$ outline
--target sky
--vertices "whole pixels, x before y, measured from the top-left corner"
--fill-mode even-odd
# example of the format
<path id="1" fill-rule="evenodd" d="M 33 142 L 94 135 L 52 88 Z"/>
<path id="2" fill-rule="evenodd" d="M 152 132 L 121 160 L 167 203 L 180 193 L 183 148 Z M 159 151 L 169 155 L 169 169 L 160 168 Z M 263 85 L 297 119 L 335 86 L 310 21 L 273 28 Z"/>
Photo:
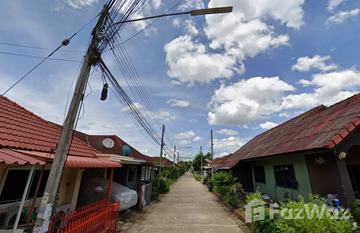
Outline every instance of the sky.
<path id="1" fill-rule="evenodd" d="M 154 0 L 146 2 L 145 8 L 134 17 L 139 18 L 162 14 L 170 9 L 168 13 L 172 13 L 212 7 L 233 6 L 233 12 L 228 14 L 197 16 L 184 15 L 161 18 L 155 22 L 149 20 L 129 23 L 120 35 L 135 71 L 159 117 L 154 127 L 161 136 L 161 127 L 165 125 L 165 142 L 168 154 L 172 156 L 174 145 L 182 160 L 192 160 L 202 147 L 203 153 L 210 152 L 211 130 L 213 134 L 214 159 L 234 152 L 255 136 L 321 104 L 329 106 L 360 92 L 360 45 L 360 0 L 321 0 L 315 1 L 293 0 L 182 0 Z M 7 92 L 5 96 L 37 115 L 52 122 L 63 124 L 69 105 L 80 66 L 90 40 L 91 32 L 97 21 L 97 17 L 106 1 L 100 0 L 37 0 L 33 1 L 13 0 L 0 0 L 0 94 L 4 93 L 49 54 L 60 45 L 62 40 L 78 32 L 67 47 L 63 47 Z M 160 156 L 160 147 L 141 129 L 135 125 L 118 99 L 110 92 L 106 101 L 100 101 L 100 94 L 103 86 L 100 69 L 96 67 L 91 70 L 84 104 L 76 130 L 93 135 L 116 135 L 141 152 L 150 156 Z M 131 91 L 110 51 L 104 51 L 102 58 L 130 98 Z M 147 116 L 151 116 L 141 104 L 137 103 L 138 108 Z"/>

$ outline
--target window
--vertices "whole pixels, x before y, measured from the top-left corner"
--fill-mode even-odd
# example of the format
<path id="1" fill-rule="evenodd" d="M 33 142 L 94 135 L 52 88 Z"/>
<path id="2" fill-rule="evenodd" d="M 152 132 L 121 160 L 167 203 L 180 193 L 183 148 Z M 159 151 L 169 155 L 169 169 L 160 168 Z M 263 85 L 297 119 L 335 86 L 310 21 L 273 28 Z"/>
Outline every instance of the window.
<path id="1" fill-rule="evenodd" d="M 0 197 L 0 204 L 9 203 L 21 199 L 24 191 L 30 170 L 20 169 L 9 169 L 3 179 L 5 179 L 2 189 Z M 37 184 L 40 176 L 41 170 L 34 171 L 29 190 L 28 197 L 31 198 L 34 196 Z M 44 172 L 41 180 L 37 197 L 42 196 L 45 189 L 46 184 L 49 174 L 49 170 L 44 170 Z"/>
<path id="2" fill-rule="evenodd" d="M 275 173 L 276 185 L 283 187 L 292 188 L 297 189 L 297 183 L 294 170 L 293 165 L 281 165 L 277 166 L 274 166 Z"/>
<path id="3" fill-rule="evenodd" d="M 129 170 L 128 182 L 130 182 L 135 181 L 136 173 L 136 168 L 134 167 L 130 167 Z"/>
<path id="4" fill-rule="evenodd" d="M 264 166 L 254 166 L 254 172 L 255 178 L 255 182 L 262 183 L 266 183 L 265 175 Z"/>

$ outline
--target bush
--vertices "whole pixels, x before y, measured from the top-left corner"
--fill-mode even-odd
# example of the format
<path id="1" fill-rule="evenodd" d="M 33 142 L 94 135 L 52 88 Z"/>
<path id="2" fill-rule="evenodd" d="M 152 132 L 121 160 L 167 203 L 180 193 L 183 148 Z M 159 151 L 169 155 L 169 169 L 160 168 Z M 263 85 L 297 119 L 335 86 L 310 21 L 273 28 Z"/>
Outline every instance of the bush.
<path id="1" fill-rule="evenodd" d="M 275 223 L 275 218 L 271 219 L 270 216 L 270 212 L 269 208 L 265 208 L 265 205 L 264 208 L 264 220 L 256 221 L 252 222 L 251 230 L 255 232 L 268 233 L 274 233 L 279 232 Z M 256 193 L 250 193 L 246 198 L 246 202 L 247 204 L 255 199 L 262 201 L 262 198 L 260 193 L 258 192 L 254 192 Z"/>
<path id="2" fill-rule="evenodd" d="M 352 204 L 353 209 L 353 213 L 359 218 L 360 218 L 360 199 L 355 199 L 355 200 Z"/>
<path id="3" fill-rule="evenodd" d="M 235 185 L 228 186 L 228 190 L 224 197 L 225 200 L 227 204 L 235 208 L 239 207 L 242 197 L 242 191 L 241 193 L 242 184 L 238 183 L 233 184 Z"/>
<path id="4" fill-rule="evenodd" d="M 208 177 L 206 176 L 204 176 L 202 180 L 202 183 L 205 184 L 207 183 Z"/>
<path id="5" fill-rule="evenodd" d="M 303 197 L 299 194 L 299 201 L 289 200 L 286 204 L 282 204 L 280 211 L 284 216 L 276 220 L 276 225 L 278 229 L 282 232 L 314 232 L 318 233 L 337 232 L 353 232 L 357 229 L 353 225 L 353 221 L 350 215 L 343 211 L 338 211 L 338 216 L 335 211 L 335 213 L 328 213 L 328 208 L 325 200 L 316 195 L 309 194 L 310 203 L 305 203 Z M 300 213 L 300 212 L 301 209 L 305 210 Z M 295 215 L 297 219 L 294 219 Z M 287 216 L 290 219 L 286 219 Z"/>
<path id="6" fill-rule="evenodd" d="M 159 194 L 161 194 L 165 193 L 169 191 L 169 183 L 164 179 L 162 178 L 158 181 L 160 182 L 159 187 Z"/>
<path id="7" fill-rule="evenodd" d="M 199 181 L 201 180 L 201 175 L 196 175 L 195 178 L 198 182 Z"/>
<path id="8" fill-rule="evenodd" d="M 222 172 L 217 172 L 213 177 L 214 186 L 214 190 L 218 192 L 222 198 L 223 197 L 224 197 L 228 191 L 228 187 L 235 184 L 237 178 L 233 176 L 232 172 L 226 172 L 220 171 Z"/>

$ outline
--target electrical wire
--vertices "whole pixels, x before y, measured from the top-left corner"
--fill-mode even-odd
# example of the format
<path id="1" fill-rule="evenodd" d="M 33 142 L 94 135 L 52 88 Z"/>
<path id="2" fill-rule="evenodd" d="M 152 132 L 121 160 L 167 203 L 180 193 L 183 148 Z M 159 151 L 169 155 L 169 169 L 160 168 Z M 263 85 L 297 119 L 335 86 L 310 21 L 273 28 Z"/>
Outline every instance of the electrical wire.
<path id="1" fill-rule="evenodd" d="M 29 55 L 14 53 L 12 53 L 0 51 L 0 54 L 3 54 L 15 56 L 19 56 L 31 58 L 39 58 L 51 60 L 62 61 L 71 62 L 75 62 L 79 63 L 81 61 L 77 60 L 64 59 L 58 58 L 50 58 L 38 56 Z"/>
<path id="2" fill-rule="evenodd" d="M 1 42 L 0 41 L 0 45 L 12 46 L 15 47 L 28 48 L 42 50 L 54 50 L 50 48 L 46 48 L 33 46 L 22 45 L 9 43 Z M 60 50 L 63 52 L 68 52 L 81 53 L 84 51 L 68 50 Z"/>
<path id="3" fill-rule="evenodd" d="M 34 70 L 39 66 L 46 60 L 48 59 L 63 46 L 65 45 L 64 40 L 63 41 L 61 45 L 60 45 L 54 50 L 46 57 L 34 67 L 29 71 L 22 77 L 9 88 L 0 96 L 3 96 L 8 92 L 20 82 Z M 81 31 L 96 18 L 100 15 L 98 14 L 97 16 L 92 19 L 86 24 L 76 32 L 70 37 L 67 39 L 66 39 L 69 44 L 71 40 L 71 39 Z"/>

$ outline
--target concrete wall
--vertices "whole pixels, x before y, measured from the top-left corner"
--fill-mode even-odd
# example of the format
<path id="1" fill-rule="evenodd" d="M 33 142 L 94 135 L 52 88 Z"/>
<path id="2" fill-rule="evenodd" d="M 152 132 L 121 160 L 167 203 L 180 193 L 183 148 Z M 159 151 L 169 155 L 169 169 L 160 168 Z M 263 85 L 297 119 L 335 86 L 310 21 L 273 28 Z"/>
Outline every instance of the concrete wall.
<path id="1" fill-rule="evenodd" d="M 273 159 L 269 159 L 256 161 L 251 164 L 254 166 L 264 166 L 265 175 L 266 179 L 266 184 L 260 183 L 256 183 L 254 177 L 254 187 L 255 191 L 259 186 L 262 193 L 268 193 L 273 200 L 281 201 L 285 201 L 284 192 L 289 192 L 289 197 L 293 196 L 293 199 L 298 200 L 298 196 L 299 194 L 304 197 L 305 201 L 309 201 L 308 195 L 312 192 L 308 175 L 308 172 L 304 156 L 292 156 L 288 157 Z M 299 185 L 298 189 L 284 188 L 276 186 L 275 174 L 274 167 L 277 165 L 293 165 L 296 179 L 297 179 Z"/>

